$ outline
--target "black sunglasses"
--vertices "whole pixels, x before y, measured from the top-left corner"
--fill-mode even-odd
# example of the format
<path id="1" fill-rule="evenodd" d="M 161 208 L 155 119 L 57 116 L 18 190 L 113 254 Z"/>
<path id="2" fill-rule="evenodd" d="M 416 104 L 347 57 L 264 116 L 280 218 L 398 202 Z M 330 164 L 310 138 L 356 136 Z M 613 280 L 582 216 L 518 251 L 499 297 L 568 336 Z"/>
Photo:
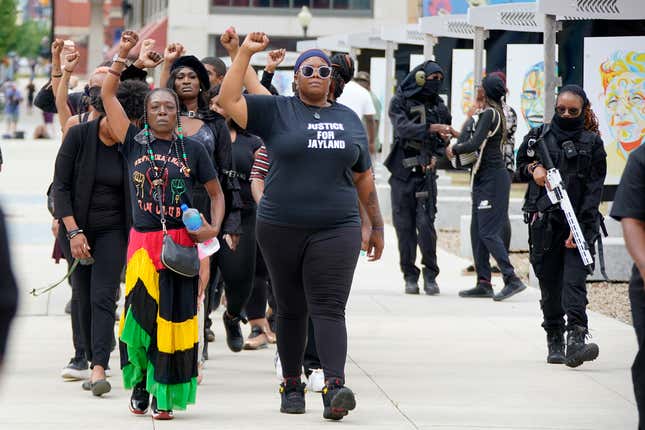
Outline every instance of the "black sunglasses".
<path id="1" fill-rule="evenodd" d="M 328 66 L 322 66 L 315 68 L 311 66 L 306 65 L 301 67 L 300 71 L 305 78 L 311 78 L 314 74 L 314 72 L 317 72 L 318 76 L 323 79 L 329 78 L 331 74 L 332 69 Z"/>
<path id="2" fill-rule="evenodd" d="M 576 117 L 581 114 L 581 110 L 578 108 L 568 108 L 563 106 L 559 106 L 555 108 L 557 112 L 560 116 L 564 115 L 568 112 L 572 117 Z"/>

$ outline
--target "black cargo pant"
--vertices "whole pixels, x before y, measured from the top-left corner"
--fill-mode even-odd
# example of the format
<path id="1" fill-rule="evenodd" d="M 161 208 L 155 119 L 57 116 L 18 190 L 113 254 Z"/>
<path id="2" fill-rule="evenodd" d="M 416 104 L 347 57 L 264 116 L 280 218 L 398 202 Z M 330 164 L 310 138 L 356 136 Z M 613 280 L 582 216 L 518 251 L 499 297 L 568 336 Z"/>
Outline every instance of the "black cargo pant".
<path id="1" fill-rule="evenodd" d="M 629 285 L 629 294 L 633 323 L 637 338 L 639 349 L 632 366 L 631 370 L 636 402 L 639 414 L 639 429 L 645 429 L 645 295 L 644 284 L 639 272 L 635 265 L 632 268 L 632 273 Z"/>
<path id="2" fill-rule="evenodd" d="M 473 181 L 471 229 L 471 242 L 475 265 L 477 271 L 478 279 L 482 279 L 490 282 L 491 278 L 490 255 L 494 257 L 503 275 L 505 283 L 516 277 L 515 272 L 509 258 L 507 249 L 502 238 L 502 232 L 507 222 L 508 216 L 510 181 L 506 168 L 491 168 L 486 170 L 478 172 Z"/>
<path id="3" fill-rule="evenodd" d="M 421 271 L 415 264 L 418 246 L 422 254 L 422 263 L 424 275 L 433 281 L 439 274 L 436 252 L 437 236 L 434 224 L 436 212 L 437 192 L 436 177 L 433 173 L 427 180 L 424 175 L 414 173 L 406 182 L 393 176 L 390 180 L 393 223 L 397 234 L 401 270 L 406 281 L 417 282 Z M 414 195 L 418 192 L 428 192 L 428 199 L 419 199 Z"/>
<path id="4" fill-rule="evenodd" d="M 547 214 L 540 219 L 533 221 L 530 228 L 531 260 L 535 273 L 538 278 L 542 297 L 540 302 L 544 320 L 542 326 L 548 332 L 561 331 L 565 329 L 565 313 L 567 317 L 567 327 L 580 326 L 587 328 L 588 322 L 586 311 L 587 299 L 586 280 L 588 273 L 582 261 L 578 250 L 566 248 L 565 244 L 570 232 L 568 224 L 554 214 Z M 544 251 L 540 252 L 536 247 L 541 247 Z"/>

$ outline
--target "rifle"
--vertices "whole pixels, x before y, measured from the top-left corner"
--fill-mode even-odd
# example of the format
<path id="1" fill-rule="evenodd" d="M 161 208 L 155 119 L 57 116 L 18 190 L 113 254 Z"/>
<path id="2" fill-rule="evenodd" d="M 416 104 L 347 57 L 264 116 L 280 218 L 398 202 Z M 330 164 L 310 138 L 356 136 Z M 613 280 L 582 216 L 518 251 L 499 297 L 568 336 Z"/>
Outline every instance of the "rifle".
<path id="1" fill-rule="evenodd" d="M 420 154 L 416 156 L 403 159 L 402 163 L 404 168 L 411 168 L 427 166 L 432 162 L 432 147 L 419 141 L 407 141 L 405 147 L 414 149 L 420 152 Z M 419 114 L 419 122 L 423 124 L 427 124 L 426 109 L 424 105 L 418 105 L 410 109 L 410 112 Z M 415 197 L 421 200 L 425 200 L 429 198 L 429 194 L 428 191 L 415 192 Z M 435 174 L 432 172 L 426 170 L 425 175 L 426 179 L 428 179 L 430 174 Z"/>
<path id="2" fill-rule="evenodd" d="M 593 259 L 587 242 L 584 237 L 559 171 L 555 166 L 550 156 L 543 136 L 548 132 L 548 126 L 545 124 L 545 129 L 542 134 L 538 139 L 530 139 L 528 142 L 528 150 L 533 151 L 537 150 L 538 155 L 547 171 L 547 195 L 550 202 L 554 205 L 559 203 L 561 209 L 564 213 L 583 263 L 589 274 L 593 274 Z"/>

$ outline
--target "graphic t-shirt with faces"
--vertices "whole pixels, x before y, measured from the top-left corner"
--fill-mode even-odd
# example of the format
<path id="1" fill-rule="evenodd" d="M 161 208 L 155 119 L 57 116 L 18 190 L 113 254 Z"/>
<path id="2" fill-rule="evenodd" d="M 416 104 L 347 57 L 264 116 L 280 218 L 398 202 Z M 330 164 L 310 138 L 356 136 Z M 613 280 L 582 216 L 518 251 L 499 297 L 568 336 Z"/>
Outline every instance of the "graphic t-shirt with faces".
<path id="1" fill-rule="evenodd" d="M 258 217 L 269 223 L 292 226 L 318 228 L 353 225 L 360 225 L 357 192 L 353 182 L 353 172 L 363 173 L 371 167 L 366 134 L 360 119 L 349 107 L 336 103 L 324 108 L 308 106 L 295 97 L 245 95 L 248 112 L 247 131 L 261 137 L 265 144 L 271 161 L 271 169 L 266 179 L 264 195 L 258 209 Z"/>
<path id="2" fill-rule="evenodd" d="M 162 171 L 162 201 L 168 229 L 183 228 L 181 205 L 186 204 L 192 208 L 192 196 L 193 188 L 196 183 L 204 184 L 218 177 L 210 157 L 203 145 L 188 138 L 184 140 L 189 172 L 184 167 L 183 158 L 178 158 L 177 151 L 181 157 L 183 151 L 178 143 L 178 152 L 170 141 L 156 139 L 151 136 L 151 147 L 154 153 L 155 163 Z M 133 227 L 138 231 L 157 231 L 161 229 L 160 209 L 153 184 L 155 177 L 153 168 L 149 160 L 145 137 L 142 131 L 135 126 L 131 125 L 128 130 L 124 143 L 119 147 L 127 163 L 133 219 Z"/>

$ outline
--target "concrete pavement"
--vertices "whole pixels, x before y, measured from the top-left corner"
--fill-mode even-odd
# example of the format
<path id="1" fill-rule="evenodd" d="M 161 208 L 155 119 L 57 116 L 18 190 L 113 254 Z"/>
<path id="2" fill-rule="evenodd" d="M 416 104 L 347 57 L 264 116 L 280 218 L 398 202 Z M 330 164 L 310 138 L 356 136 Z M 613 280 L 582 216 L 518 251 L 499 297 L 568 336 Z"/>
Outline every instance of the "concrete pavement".
<path id="1" fill-rule="evenodd" d="M 69 317 L 61 314 L 70 289 L 63 285 L 49 296 L 33 299 L 25 291 L 45 285 L 63 274 L 64 269 L 48 260 L 52 242 L 43 194 L 51 178 L 57 145 L 56 141 L 24 142 L 0 142 L 6 162 L 0 177 L 0 200 L 9 216 L 12 249 L 21 290 L 21 316 L 16 319 L 0 388 L 0 429 L 230 429 L 323 428 L 340 425 L 346 428 L 387 429 L 637 429 L 637 415 L 628 371 L 637 348 L 632 327 L 598 314 L 590 313 L 590 330 L 601 350 L 598 360 L 574 370 L 545 363 L 545 334 L 540 327 L 539 292 L 531 288 L 507 302 L 496 303 L 491 300 L 468 300 L 457 297 L 457 290 L 472 286 L 474 279 L 460 274 L 467 261 L 442 251 L 439 255 L 441 296 L 404 296 L 398 266 L 394 230 L 386 228 L 386 251 L 380 263 L 360 261 L 348 308 L 349 351 L 346 382 L 356 393 L 359 407 L 340 424 L 323 421 L 320 394 L 307 394 L 308 412 L 305 416 L 288 416 L 278 413 L 279 399 L 273 365 L 274 348 L 236 354 L 227 350 L 219 314 L 213 314 L 217 341 L 211 345 L 204 383 L 199 387 L 197 404 L 185 412 L 177 412 L 174 422 L 157 422 L 132 416 L 127 409 L 129 394 L 122 389 L 116 352 L 111 357 L 113 391 L 100 400 L 81 390 L 80 383 L 63 382 L 58 375 L 72 353 Z"/>

